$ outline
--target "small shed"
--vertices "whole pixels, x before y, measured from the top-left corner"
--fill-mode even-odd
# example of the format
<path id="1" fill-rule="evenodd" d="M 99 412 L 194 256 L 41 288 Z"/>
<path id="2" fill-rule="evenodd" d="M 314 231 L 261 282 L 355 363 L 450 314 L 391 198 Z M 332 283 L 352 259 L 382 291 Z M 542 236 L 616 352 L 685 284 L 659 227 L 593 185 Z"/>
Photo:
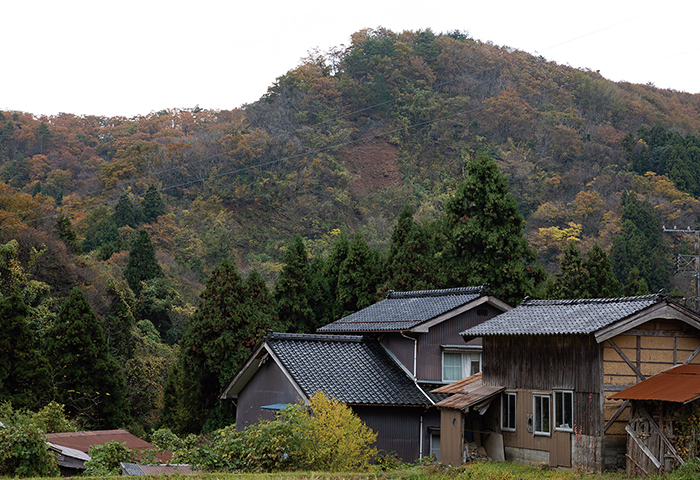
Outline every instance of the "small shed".
<path id="1" fill-rule="evenodd" d="M 684 463 L 683 458 L 692 458 L 698 453 L 695 426 L 687 422 L 693 415 L 693 410 L 699 408 L 698 401 L 700 397 L 700 365 L 683 364 L 675 366 L 611 396 L 610 399 L 623 400 L 630 404 L 630 414 L 628 424 L 625 429 L 628 435 L 627 450 L 627 473 L 636 476 L 656 475 L 666 471 L 671 471 Z"/>
<path id="2" fill-rule="evenodd" d="M 481 372 L 448 385 L 432 390 L 432 394 L 449 394 L 450 396 L 438 402 L 435 406 L 440 410 L 441 424 L 441 447 L 439 460 L 444 464 L 451 465 L 458 465 L 485 455 L 497 461 L 505 461 L 502 436 L 498 433 L 484 430 L 482 417 L 489 408 L 493 400 L 498 398 L 503 391 L 504 387 L 488 386 L 484 385 Z"/>

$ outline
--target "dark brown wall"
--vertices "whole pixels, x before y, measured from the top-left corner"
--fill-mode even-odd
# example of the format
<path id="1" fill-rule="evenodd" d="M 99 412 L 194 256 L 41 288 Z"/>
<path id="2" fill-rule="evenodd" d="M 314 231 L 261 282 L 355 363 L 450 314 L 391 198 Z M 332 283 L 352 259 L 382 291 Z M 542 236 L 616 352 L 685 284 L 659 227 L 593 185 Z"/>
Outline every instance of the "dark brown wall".
<path id="1" fill-rule="evenodd" d="M 494 317 L 502 312 L 491 305 L 485 304 L 456 316 L 432 327 L 428 333 L 405 333 L 409 337 L 418 339 L 417 376 L 418 381 L 442 382 L 442 356 L 441 345 L 465 345 L 464 339 L 459 335 L 460 332 Z M 395 355 L 408 371 L 413 372 L 414 342 L 404 337 L 399 333 L 385 333 L 381 338 L 382 344 Z M 480 345 L 480 340 L 469 342 L 474 345 Z"/>
<path id="2" fill-rule="evenodd" d="M 404 461 L 408 462 L 416 460 L 420 457 L 419 453 L 421 430 L 421 416 L 423 416 L 423 454 L 427 455 L 429 448 L 429 438 L 426 444 L 428 425 L 439 425 L 440 419 L 433 411 L 427 412 L 424 408 L 416 407 L 390 407 L 368 406 L 352 406 L 352 410 L 356 413 L 369 428 L 378 433 L 376 446 L 381 453 L 386 454 L 395 453 Z"/>
<path id="3" fill-rule="evenodd" d="M 601 356 L 601 348 L 590 335 L 548 335 L 514 336 L 504 335 L 495 337 L 484 337 L 484 367 L 483 384 L 495 386 L 504 386 L 510 390 L 534 390 L 542 392 L 550 392 L 554 389 L 574 390 L 574 418 L 585 435 L 600 435 L 602 424 L 602 404 L 600 394 L 602 385 Z M 526 400 L 529 409 L 531 410 L 530 400 Z"/>
<path id="4" fill-rule="evenodd" d="M 432 327 L 428 333 L 420 334 L 418 350 L 418 379 L 422 381 L 442 381 L 442 356 L 441 345 L 465 345 L 464 339 L 458 334 L 503 312 L 490 305 L 484 304 L 461 314 Z"/>
<path id="5" fill-rule="evenodd" d="M 261 406 L 279 403 L 296 403 L 299 399 L 299 395 L 287 378 L 269 356 L 267 360 L 240 393 L 236 402 L 238 406 L 236 414 L 236 427 L 239 431 L 251 424 L 257 423 L 259 419 L 274 420 L 274 412 L 259 409 Z"/>

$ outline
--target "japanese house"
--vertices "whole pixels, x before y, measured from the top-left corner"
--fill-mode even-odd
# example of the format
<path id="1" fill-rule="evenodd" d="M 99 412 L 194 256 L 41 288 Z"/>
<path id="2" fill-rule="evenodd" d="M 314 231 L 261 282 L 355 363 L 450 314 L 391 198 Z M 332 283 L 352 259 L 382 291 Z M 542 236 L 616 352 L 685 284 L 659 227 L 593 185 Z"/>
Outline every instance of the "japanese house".
<path id="1" fill-rule="evenodd" d="M 442 451 L 452 451 L 450 459 L 443 457 L 443 463 L 461 463 L 465 431 L 476 428 L 467 421 L 456 422 L 476 409 L 480 414 L 479 432 L 490 432 L 503 446 L 505 459 L 526 463 L 597 470 L 625 467 L 626 428 L 629 416 L 629 400 L 609 397 L 677 364 L 700 364 L 700 316 L 661 293 L 654 295 L 613 299 L 527 300 L 518 307 L 461 333 L 466 340 L 483 337 L 483 370 L 481 384 L 464 385 L 461 400 L 438 402 L 445 423 L 453 423 L 459 432 L 445 436 L 445 441 L 460 443 Z"/>
<path id="2" fill-rule="evenodd" d="M 432 454 L 439 457 L 440 413 L 431 406 L 446 396 L 429 392 L 436 387 L 481 371 L 481 340 L 476 338 L 465 344 L 459 332 L 495 316 L 512 307 L 491 294 L 486 286 L 449 289 L 398 293 L 391 292 L 380 302 L 319 329 L 317 334 L 273 334 L 267 337 L 222 394 L 221 398 L 234 400 L 237 406 L 236 425 L 240 429 L 261 419 L 273 419 L 275 410 L 298 401 L 306 402 L 313 393 L 320 391 L 349 405 L 362 420 L 378 434 L 377 447 L 388 453 L 393 452 L 407 462 Z"/>

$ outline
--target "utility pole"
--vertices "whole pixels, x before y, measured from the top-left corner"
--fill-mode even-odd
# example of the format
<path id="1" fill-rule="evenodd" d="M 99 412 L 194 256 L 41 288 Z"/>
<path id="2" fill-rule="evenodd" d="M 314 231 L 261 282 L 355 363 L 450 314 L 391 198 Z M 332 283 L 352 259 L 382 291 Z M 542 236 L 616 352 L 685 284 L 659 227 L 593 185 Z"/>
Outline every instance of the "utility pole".
<path id="1" fill-rule="evenodd" d="M 681 233 L 691 240 L 694 248 L 693 255 L 688 255 L 678 254 L 677 256 L 675 273 L 692 273 L 694 278 L 694 298 L 688 299 L 694 303 L 696 313 L 700 310 L 700 230 L 696 230 L 689 227 L 686 229 L 677 229 L 674 225 L 674 229 L 667 228 L 663 226 L 663 233 Z"/>

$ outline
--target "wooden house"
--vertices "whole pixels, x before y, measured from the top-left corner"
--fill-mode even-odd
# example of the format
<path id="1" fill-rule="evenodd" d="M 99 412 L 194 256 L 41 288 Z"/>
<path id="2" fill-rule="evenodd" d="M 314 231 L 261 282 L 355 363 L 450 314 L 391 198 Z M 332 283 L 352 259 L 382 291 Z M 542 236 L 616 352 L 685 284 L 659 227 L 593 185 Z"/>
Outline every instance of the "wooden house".
<path id="1" fill-rule="evenodd" d="M 479 431 L 492 433 L 502 443 L 505 458 L 525 463 L 598 470 L 625 467 L 626 430 L 629 411 L 629 401 L 609 397 L 661 371 L 678 364 L 700 364 L 700 316 L 662 294 L 612 299 L 547 300 L 526 300 L 522 305 L 461 333 L 466 340 L 482 336 L 484 366 L 481 387 L 465 386 L 460 403 L 438 402 L 443 417 L 464 416 L 477 407 L 481 413 Z M 462 460 L 457 456 L 443 462 L 457 463 Z M 459 452 L 464 449 L 461 444 L 449 451 Z"/>
<path id="2" fill-rule="evenodd" d="M 237 428 L 243 428 L 261 418 L 274 418 L 274 409 L 299 400 L 306 401 L 315 391 L 321 391 L 346 403 L 378 434 L 378 449 L 398 454 L 403 460 L 410 461 L 429 455 L 439 456 L 440 436 L 440 419 L 438 411 L 430 407 L 446 395 L 429 393 L 436 387 L 463 378 L 481 370 L 481 340 L 476 338 L 465 344 L 459 332 L 491 318 L 512 307 L 493 296 L 486 286 L 448 289 L 411 292 L 390 292 L 384 300 L 323 327 L 314 335 L 273 334 L 266 339 L 223 393 L 222 398 L 234 400 L 237 406 Z"/>

